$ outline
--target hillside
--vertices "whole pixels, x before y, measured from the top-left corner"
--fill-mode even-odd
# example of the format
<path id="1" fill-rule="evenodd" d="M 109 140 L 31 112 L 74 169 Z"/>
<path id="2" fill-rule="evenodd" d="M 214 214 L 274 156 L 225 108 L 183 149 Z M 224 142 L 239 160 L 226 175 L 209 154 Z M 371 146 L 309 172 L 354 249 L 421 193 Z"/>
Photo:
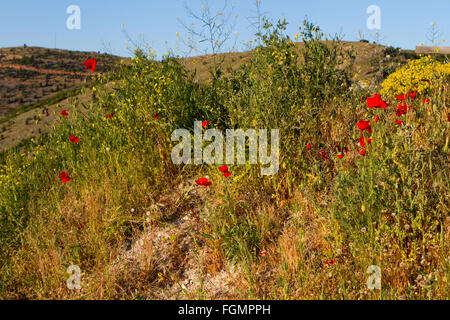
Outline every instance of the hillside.
<path id="1" fill-rule="evenodd" d="M 32 139 L 0 155 L 0 299 L 153 299 L 384 300 L 449 299 L 450 201 L 449 139 L 450 65 L 428 56 L 417 59 L 412 53 L 365 43 L 336 43 L 335 51 L 322 41 L 320 29 L 306 22 L 302 34 L 304 45 L 292 43 L 284 34 L 286 24 L 266 25 L 268 35 L 261 38 L 263 45 L 250 52 L 180 59 L 169 57 L 156 61 L 137 50 L 137 57 L 115 67 L 114 75 L 97 73 L 95 85 L 81 94 L 53 104 L 30 109 L 6 121 L 10 138 L 21 135 L 11 146 L 23 138 L 48 133 L 44 139 Z M 349 68 L 349 47 L 355 47 L 355 68 Z M 208 71 L 219 64 L 222 68 L 211 76 Z M 230 131 L 244 139 L 231 140 Z M 245 132 L 249 137 L 247 158 Z"/>
<path id="2" fill-rule="evenodd" d="M 84 67 L 83 63 L 86 59 L 95 57 L 99 62 L 97 67 L 97 71 L 102 73 L 110 71 L 121 58 L 106 54 L 101 54 L 93 52 L 82 52 L 34 47 L 0 48 L 0 118 L 5 116 L 17 109 L 17 108 L 35 104 L 42 100 L 47 99 L 62 91 L 65 91 L 82 87 L 91 74 L 89 70 Z"/>
<path id="3" fill-rule="evenodd" d="M 92 73 L 84 67 L 83 62 L 89 58 L 96 58 L 98 62 L 96 72 L 108 74 L 123 58 L 106 54 L 101 54 L 93 52 L 83 52 L 35 47 L 0 48 L 0 151 L 16 145 L 25 139 L 35 138 L 48 131 L 48 127 L 55 117 L 55 110 L 60 106 L 70 108 L 69 98 L 74 97 L 76 101 L 81 89 L 91 82 Z M 86 102 L 86 96 L 80 99 Z"/>
<path id="4" fill-rule="evenodd" d="M 414 51 L 397 48 L 388 47 L 376 44 L 363 42 L 342 42 L 344 50 L 354 50 L 356 56 L 355 65 L 355 77 L 359 80 L 374 82 L 383 80 L 398 67 L 404 64 L 410 59 L 418 58 Z M 188 58 L 186 60 L 186 67 L 190 70 L 197 70 L 197 79 L 205 79 L 209 77 L 208 71 L 215 59 L 217 63 L 220 63 L 224 70 L 236 70 L 242 62 L 248 60 L 252 52 L 232 52 L 234 53 L 218 54 L 215 58 L 210 55 Z M 296 46 L 299 51 L 305 48 L 302 43 L 296 43 Z"/>
<path id="5" fill-rule="evenodd" d="M 18 144 L 25 139 L 35 138 L 46 132 L 58 113 L 63 109 L 71 108 L 70 97 L 85 102 L 90 101 L 90 95 L 86 94 L 81 97 L 77 97 L 79 93 L 76 89 L 82 88 L 86 81 L 90 81 L 90 72 L 85 69 L 83 62 L 90 57 L 96 57 L 99 62 L 95 74 L 109 72 L 123 58 L 91 52 L 79 52 L 32 47 L 0 48 L 0 151 L 5 150 Z M 359 42 L 344 42 L 344 49 L 354 48 L 356 56 L 355 65 L 355 77 L 365 86 L 378 83 L 394 70 L 408 61 L 408 59 L 417 57 L 413 52 L 390 48 L 375 44 Z M 237 70 L 241 64 L 250 58 L 253 52 L 234 52 L 214 56 L 209 55 L 187 58 L 184 62 L 187 70 L 196 73 L 196 78 L 201 81 L 207 81 L 210 77 L 210 70 L 215 60 L 225 71 Z M 302 43 L 296 43 L 298 50 L 303 48 Z"/>

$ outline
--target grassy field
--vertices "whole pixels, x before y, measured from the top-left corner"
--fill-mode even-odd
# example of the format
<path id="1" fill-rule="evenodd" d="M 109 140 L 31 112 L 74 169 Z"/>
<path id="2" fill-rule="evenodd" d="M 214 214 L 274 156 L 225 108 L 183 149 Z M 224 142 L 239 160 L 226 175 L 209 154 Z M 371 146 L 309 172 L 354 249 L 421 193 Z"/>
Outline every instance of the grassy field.
<path id="1" fill-rule="evenodd" d="M 352 44 L 324 40 L 319 29 L 309 24 L 303 26 L 302 45 L 294 44 L 284 33 L 284 24 L 266 24 L 260 39 L 262 45 L 251 52 L 184 60 L 169 55 L 158 61 L 140 49 L 130 64 L 119 64 L 111 75 L 96 75 L 96 85 L 82 92 L 91 99 L 81 102 L 72 101 L 67 117 L 55 112 L 56 120 L 46 135 L 25 142 L 0 154 L 0 297 L 4 299 L 413 299 L 449 299 L 449 183 L 450 179 L 449 138 L 449 81 L 445 74 L 432 74 L 420 91 L 402 98 L 395 95 L 412 93 L 416 88 L 406 86 L 416 80 L 405 79 L 405 86 L 387 87 L 386 77 L 418 57 L 372 44 L 354 44 L 370 53 L 380 49 L 384 56 L 361 65 L 358 50 L 351 50 Z M 274 176 L 260 176 L 261 165 L 229 165 L 230 177 L 219 171 L 220 165 L 174 165 L 171 160 L 173 130 L 181 128 L 194 132 L 194 121 L 209 121 L 208 128 L 227 129 L 280 129 L 280 169 Z M 70 266 L 79 266 L 81 290 L 70 290 L 67 284 Z M 380 289 L 370 287 L 372 276 L 371 266 L 379 267 L 381 280 Z M 382 89 L 395 92 L 367 100 Z M 202 186 L 195 181 L 206 176 L 212 185 Z M 445 70 L 447 64 L 430 59 L 429 65 L 439 64 Z"/>

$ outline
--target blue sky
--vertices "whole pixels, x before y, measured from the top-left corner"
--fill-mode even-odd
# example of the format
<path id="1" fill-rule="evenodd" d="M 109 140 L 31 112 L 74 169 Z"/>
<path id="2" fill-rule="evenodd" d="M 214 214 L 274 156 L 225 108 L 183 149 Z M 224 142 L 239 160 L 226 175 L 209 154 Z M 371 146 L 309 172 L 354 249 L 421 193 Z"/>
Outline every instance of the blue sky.
<path id="1" fill-rule="evenodd" d="M 125 1 L 111 0 L 19 0 L 9 1 L 3 0 L 0 4 L 0 47 L 20 46 L 24 44 L 31 46 L 40 46 L 54 48 L 56 35 L 56 48 L 86 51 L 109 51 L 117 55 L 128 56 L 126 36 L 122 31 L 122 23 L 131 39 L 144 41 L 154 48 L 159 56 L 177 46 L 176 31 L 180 32 L 182 37 L 186 37 L 183 28 L 177 20 L 177 17 L 189 23 L 193 21 L 187 16 L 182 0 L 129 0 Z M 272 19 L 285 18 L 289 22 L 288 33 L 293 37 L 306 15 L 314 23 L 319 25 L 327 34 L 342 33 L 346 40 L 359 40 L 358 29 L 372 41 L 375 30 L 369 30 L 365 24 L 370 15 L 365 12 L 370 5 L 378 5 L 381 10 L 381 23 L 380 36 L 382 44 L 410 49 L 421 43 L 430 44 L 426 36 L 431 22 L 435 22 L 440 32 L 439 42 L 443 38 L 450 42 L 450 0 L 430 0 L 426 1 L 412 0 L 340 0 L 262 0 L 262 11 L 266 12 Z M 254 38 L 255 31 L 246 18 L 254 16 L 253 0 L 235 0 L 234 13 L 239 15 L 236 21 L 236 29 L 239 33 L 239 42 L 245 42 Z M 69 30 L 66 26 L 66 21 L 70 15 L 65 12 L 70 5 L 78 5 L 81 10 L 81 30 Z M 195 11 L 201 10 L 202 0 L 185 0 L 185 3 Z M 213 8 L 219 4 L 223 4 L 223 0 L 209 0 Z M 231 6 L 234 0 L 228 0 Z"/>

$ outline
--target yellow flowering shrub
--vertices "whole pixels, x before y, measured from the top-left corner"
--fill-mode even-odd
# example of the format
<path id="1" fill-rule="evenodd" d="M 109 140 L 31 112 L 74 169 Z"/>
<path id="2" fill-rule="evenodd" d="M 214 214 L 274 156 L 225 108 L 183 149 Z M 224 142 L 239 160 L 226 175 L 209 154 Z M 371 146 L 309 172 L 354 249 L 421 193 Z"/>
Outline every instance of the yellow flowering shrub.
<path id="1" fill-rule="evenodd" d="M 431 56 L 425 56 L 425 57 L 412 61 L 387 77 L 387 78 L 382 84 L 381 94 L 387 96 L 399 95 L 412 91 L 416 91 L 420 94 L 425 93 L 429 93 L 450 79 L 450 63 L 443 63 L 438 61 Z"/>

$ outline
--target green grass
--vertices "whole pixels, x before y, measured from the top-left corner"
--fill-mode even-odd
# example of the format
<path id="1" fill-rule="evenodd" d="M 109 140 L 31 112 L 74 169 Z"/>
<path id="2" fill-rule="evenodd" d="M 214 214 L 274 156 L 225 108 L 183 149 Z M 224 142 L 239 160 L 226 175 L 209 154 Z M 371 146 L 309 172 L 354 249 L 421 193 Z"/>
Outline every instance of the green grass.
<path id="1" fill-rule="evenodd" d="M 96 101 L 79 108 L 55 124 L 48 137 L 5 153 L 0 168 L 0 297 L 16 299 L 124 299 L 172 297 L 170 287 L 179 285 L 189 271 L 200 286 L 183 288 L 177 298 L 208 298 L 221 291 L 219 298 L 264 299 L 448 299 L 449 201 L 449 162 L 448 83 L 428 94 L 431 104 L 422 103 L 422 97 L 409 101 L 415 105 L 402 118 L 404 126 L 396 125 L 396 97 L 384 97 L 391 105 L 386 109 L 368 109 L 365 99 L 375 93 L 352 83 L 354 53 L 343 50 L 339 38 L 325 45 L 320 29 L 306 22 L 301 30 L 306 45 L 300 53 L 285 34 L 285 23 L 272 24 L 267 22 L 258 48 L 245 64 L 229 75 L 213 76 L 209 82 L 196 82 L 177 57 L 169 56 L 158 62 L 139 49 L 130 66 L 118 66 L 114 75 L 99 79 L 96 85 Z M 174 129 L 185 128 L 191 131 L 196 120 L 209 120 L 211 128 L 280 128 L 280 171 L 274 176 L 261 177 L 259 165 L 230 165 L 231 177 L 225 178 L 218 170 L 219 166 L 197 165 L 176 166 L 169 160 L 174 143 L 169 139 Z M 67 268 L 77 264 L 82 270 L 82 291 L 71 291 L 66 288 Z M 382 274 L 382 290 L 368 290 L 366 269 L 372 265 L 380 266 Z M 372 143 L 366 147 L 365 157 L 360 155 L 359 137 L 369 138 L 368 132 L 361 133 L 356 124 L 360 120 L 371 121 Z M 135 247 L 143 235 L 151 236 L 132 257 L 132 263 L 118 262 L 127 252 L 124 248 L 131 242 Z M 205 279 L 222 273 L 239 279 L 230 283 L 220 282 L 217 288 L 207 286 Z M 207 174 L 212 184 L 208 187 L 197 186 L 193 181 Z M 58 179 L 61 172 L 67 172 L 72 179 L 64 184 Z M 78 145 L 68 141 L 70 135 L 79 136 Z M 115 78 L 114 90 L 103 88 Z M 228 270 L 230 263 L 238 266 L 234 272 Z M 318 155 L 325 150 L 327 160 Z M 335 264 L 324 264 L 334 258 Z"/>
<path id="2" fill-rule="evenodd" d="M 68 98 L 73 97 L 77 95 L 81 92 L 81 89 L 70 89 L 68 90 L 61 91 L 47 98 L 41 100 L 37 103 L 28 105 L 24 105 L 17 108 L 0 119 L 0 125 L 13 119 L 19 115 L 34 109 L 50 105 L 56 104 Z"/>

